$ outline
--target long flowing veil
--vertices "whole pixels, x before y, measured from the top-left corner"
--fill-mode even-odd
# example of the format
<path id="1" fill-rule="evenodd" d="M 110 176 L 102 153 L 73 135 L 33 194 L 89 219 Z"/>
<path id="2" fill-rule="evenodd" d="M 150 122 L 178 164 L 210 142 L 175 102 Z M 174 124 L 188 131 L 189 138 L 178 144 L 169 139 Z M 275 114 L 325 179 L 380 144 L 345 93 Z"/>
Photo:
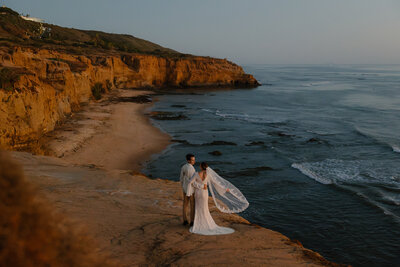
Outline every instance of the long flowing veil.
<path id="1" fill-rule="evenodd" d="M 209 179 L 209 188 L 212 196 L 214 200 L 215 204 L 219 210 L 225 213 L 236 213 L 244 211 L 249 205 L 249 203 L 242 193 L 236 187 L 226 180 L 218 175 L 216 172 L 209 167 L 205 170 L 207 171 L 207 175 Z"/>

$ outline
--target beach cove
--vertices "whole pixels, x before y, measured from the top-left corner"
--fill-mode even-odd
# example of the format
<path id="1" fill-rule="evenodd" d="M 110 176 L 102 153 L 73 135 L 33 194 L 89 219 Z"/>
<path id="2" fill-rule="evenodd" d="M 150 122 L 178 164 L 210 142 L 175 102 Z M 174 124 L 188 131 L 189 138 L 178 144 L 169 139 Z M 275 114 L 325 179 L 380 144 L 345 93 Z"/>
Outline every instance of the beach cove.
<path id="1" fill-rule="evenodd" d="M 238 215 L 223 214 L 216 210 L 213 203 L 209 202 L 212 215 L 218 224 L 234 228 L 236 232 L 232 235 L 208 237 L 190 234 L 187 227 L 181 225 L 181 191 L 179 183 L 160 179 L 151 179 L 137 172 L 145 161 L 149 160 L 152 154 L 160 152 L 169 144 L 170 137 L 151 125 L 145 113 L 150 104 L 138 103 L 138 96 L 151 97 L 151 92 L 131 90 L 117 90 L 103 100 L 86 106 L 48 136 L 46 140 L 48 153 L 59 157 L 37 156 L 24 152 L 11 152 L 14 159 L 23 166 L 27 179 L 38 188 L 41 195 L 54 205 L 57 212 L 62 213 L 78 225 L 83 226 L 100 246 L 99 254 L 109 254 L 111 258 L 118 261 L 118 266 L 183 266 L 189 264 L 193 266 L 312 266 L 339 266 L 326 260 L 317 253 L 305 248 L 297 241 L 293 241 L 279 233 L 250 223 Z M 121 98 L 126 100 L 134 98 L 133 102 L 121 101 Z"/>
<path id="2" fill-rule="evenodd" d="M 189 266 L 334 266 L 373 267 L 400 266 L 400 65 L 399 4 L 395 1 L 267 1 L 129 1 L 121 3 L 100 0 L 77 1 L 17 1 L 3 0 L 0 10 L 0 267 L 32 267 Z M 184 215 L 187 201 L 180 182 L 189 177 L 187 157 L 195 170 L 208 170 L 207 176 L 194 177 L 200 183 L 208 182 L 209 191 L 195 189 L 196 219 L 191 229 Z M 224 187 L 214 186 L 221 176 Z M 223 202 L 230 202 L 229 207 L 220 207 Z"/>

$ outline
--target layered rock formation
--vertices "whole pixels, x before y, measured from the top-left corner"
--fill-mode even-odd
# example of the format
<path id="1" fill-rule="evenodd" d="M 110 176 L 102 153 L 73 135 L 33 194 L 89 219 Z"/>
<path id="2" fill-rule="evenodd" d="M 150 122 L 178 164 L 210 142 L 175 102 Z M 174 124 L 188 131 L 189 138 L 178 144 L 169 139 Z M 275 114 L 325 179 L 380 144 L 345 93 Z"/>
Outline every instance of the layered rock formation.
<path id="1" fill-rule="evenodd" d="M 205 57 L 187 56 L 165 57 L 161 56 L 129 53 L 113 53 L 107 54 L 101 53 L 89 55 L 75 55 L 60 51 L 15 46 L 10 48 L 4 47 L 0 49 L 0 62 L 2 73 L 8 73 L 7 77 L 1 77 L 0 92 L 0 146 L 10 149 L 18 149 L 24 147 L 44 133 L 53 130 L 57 123 L 73 111 L 79 109 L 81 103 L 86 102 L 92 97 L 91 89 L 96 83 L 100 83 L 108 90 L 115 88 L 168 88 L 179 87 L 183 88 L 194 87 L 253 87 L 259 85 L 253 76 L 245 73 L 242 68 L 226 60 Z M 16 82 L 7 82 L 10 76 L 15 78 Z"/>

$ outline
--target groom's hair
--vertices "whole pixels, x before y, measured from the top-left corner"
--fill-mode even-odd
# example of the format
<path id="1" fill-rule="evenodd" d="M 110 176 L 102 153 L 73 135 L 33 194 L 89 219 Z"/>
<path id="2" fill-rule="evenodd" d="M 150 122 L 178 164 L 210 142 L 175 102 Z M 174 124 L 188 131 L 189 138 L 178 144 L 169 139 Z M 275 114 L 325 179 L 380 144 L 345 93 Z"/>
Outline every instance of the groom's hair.
<path id="1" fill-rule="evenodd" d="M 186 159 L 187 161 L 191 160 L 192 156 L 193 157 L 195 156 L 192 154 L 188 154 L 186 155 Z"/>

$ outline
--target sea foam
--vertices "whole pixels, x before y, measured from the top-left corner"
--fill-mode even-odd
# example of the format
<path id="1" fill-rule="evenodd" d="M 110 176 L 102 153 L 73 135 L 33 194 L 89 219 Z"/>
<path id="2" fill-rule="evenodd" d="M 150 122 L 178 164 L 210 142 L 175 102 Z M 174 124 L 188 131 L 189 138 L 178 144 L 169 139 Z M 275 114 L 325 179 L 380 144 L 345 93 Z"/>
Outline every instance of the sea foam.
<path id="1" fill-rule="evenodd" d="M 300 163 L 294 163 L 290 166 L 292 167 L 299 170 L 300 172 L 309 177 L 323 184 L 332 184 L 333 182 L 333 181 L 323 177 L 319 175 L 314 172 L 309 168 Z"/>
<path id="2" fill-rule="evenodd" d="M 323 184 L 331 184 L 341 182 L 354 182 L 362 180 L 359 176 L 359 170 L 356 161 L 346 161 L 335 159 L 325 159 L 327 160 L 316 162 L 312 162 L 294 163 L 290 166 L 295 168 L 307 176 Z"/>
<path id="3" fill-rule="evenodd" d="M 394 152 L 400 153 L 400 147 L 396 145 L 393 145 L 391 146 Z"/>

